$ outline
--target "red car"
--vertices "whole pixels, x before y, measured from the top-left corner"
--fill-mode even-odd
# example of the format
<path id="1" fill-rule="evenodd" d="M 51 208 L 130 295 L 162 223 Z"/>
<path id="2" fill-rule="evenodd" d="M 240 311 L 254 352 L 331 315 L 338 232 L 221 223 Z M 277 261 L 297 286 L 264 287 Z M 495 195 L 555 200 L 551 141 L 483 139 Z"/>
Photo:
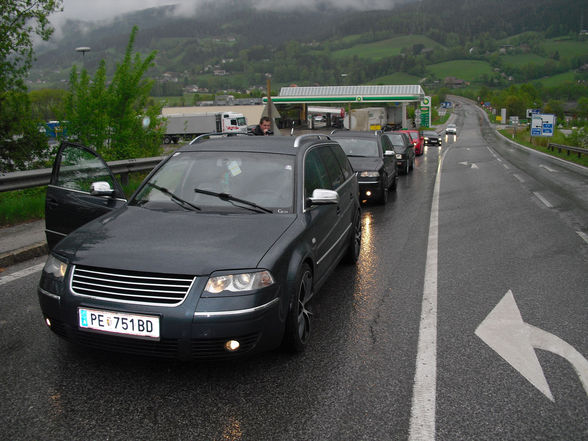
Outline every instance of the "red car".
<path id="1" fill-rule="evenodd" d="M 409 137 L 414 146 L 415 154 L 418 156 L 423 154 L 424 150 L 424 138 L 418 130 L 399 130 L 398 132 L 406 133 Z"/>

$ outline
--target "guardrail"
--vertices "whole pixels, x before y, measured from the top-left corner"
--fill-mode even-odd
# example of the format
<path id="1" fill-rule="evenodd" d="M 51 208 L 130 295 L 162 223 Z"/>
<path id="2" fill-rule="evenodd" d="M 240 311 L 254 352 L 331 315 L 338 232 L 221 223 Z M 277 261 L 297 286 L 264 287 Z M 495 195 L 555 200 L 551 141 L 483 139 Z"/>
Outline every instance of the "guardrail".
<path id="1" fill-rule="evenodd" d="M 561 154 L 562 150 L 567 150 L 567 151 L 568 157 L 572 151 L 577 153 L 579 158 L 580 158 L 582 154 L 588 154 L 588 149 L 585 148 L 569 146 L 551 143 L 549 143 L 548 146 L 548 150 L 555 151 L 556 147 Z"/>
<path id="2" fill-rule="evenodd" d="M 51 168 L 14 172 L 4 174 L 0 174 L 0 192 L 16 190 L 47 185 L 49 184 L 52 172 Z M 167 156 L 159 156 L 161 157 L 144 158 L 124 160 L 112 161 L 107 163 L 113 174 L 121 176 L 121 183 L 125 184 L 128 180 L 129 173 L 144 171 L 150 171 Z"/>

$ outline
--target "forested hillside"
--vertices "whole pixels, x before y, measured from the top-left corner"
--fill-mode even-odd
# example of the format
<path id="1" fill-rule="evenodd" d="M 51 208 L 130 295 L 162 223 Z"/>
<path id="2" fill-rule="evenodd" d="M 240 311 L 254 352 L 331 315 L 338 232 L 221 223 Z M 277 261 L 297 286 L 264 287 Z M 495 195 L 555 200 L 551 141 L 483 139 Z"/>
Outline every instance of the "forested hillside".
<path id="1" fill-rule="evenodd" d="M 157 50 L 156 67 L 148 73 L 158 81 L 154 90 L 155 95 L 179 95 L 187 85 L 209 90 L 243 90 L 265 85 L 265 73 L 272 73 L 273 85 L 353 84 L 380 83 L 392 81 L 423 82 L 431 87 L 443 86 L 446 77 L 455 77 L 475 86 L 501 87 L 560 74 L 573 81 L 588 61 L 588 40 L 580 34 L 585 6 L 582 0 L 444 0 L 427 0 L 402 4 L 391 10 L 374 11 L 340 10 L 318 3 L 313 9 L 258 10 L 241 1 L 212 2 L 194 17 L 174 16 L 174 6 L 150 9 L 123 16 L 108 25 L 69 22 L 62 40 L 53 42 L 54 47 L 41 49 L 30 79 L 33 87 L 65 87 L 72 65 L 82 63 L 92 72 L 101 59 L 120 59 L 133 24 L 140 26 L 135 48 L 143 52 Z M 77 46 L 89 46 L 93 49 L 83 57 L 73 49 Z M 465 72 L 462 65 L 454 60 L 475 60 Z"/>

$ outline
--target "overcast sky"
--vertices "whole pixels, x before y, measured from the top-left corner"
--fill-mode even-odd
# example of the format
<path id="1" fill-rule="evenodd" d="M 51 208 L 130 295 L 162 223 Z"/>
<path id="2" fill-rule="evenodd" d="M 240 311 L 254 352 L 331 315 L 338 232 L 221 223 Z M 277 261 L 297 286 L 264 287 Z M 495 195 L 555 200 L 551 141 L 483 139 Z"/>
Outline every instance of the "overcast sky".
<path id="1" fill-rule="evenodd" d="M 177 4 L 181 14 L 188 15 L 196 12 L 203 0 L 63 0 L 63 11 L 52 15 L 51 20 L 55 27 L 59 28 L 67 19 L 75 19 L 87 21 L 108 20 L 128 12 L 158 6 Z M 380 9 L 389 8 L 394 4 L 394 0 L 326 0 L 326 2 L 339 6 L 353 7 L 357 9 Z M 277 9 L 290 7 L 299 7 L 303 5 L 311 6 L 315 4 L 315 0 L 296 0 L 292 1 L 276 0 L 252 0 L 257 7 L 271 9 Z"/>

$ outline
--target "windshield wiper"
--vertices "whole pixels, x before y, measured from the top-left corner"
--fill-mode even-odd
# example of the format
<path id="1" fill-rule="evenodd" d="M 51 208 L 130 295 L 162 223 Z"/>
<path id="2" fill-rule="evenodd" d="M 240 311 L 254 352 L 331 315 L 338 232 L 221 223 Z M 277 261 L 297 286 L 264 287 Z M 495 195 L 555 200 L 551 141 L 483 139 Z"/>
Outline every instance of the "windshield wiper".
<path id="1" fill-rule="evenodd" d="M 268 213 L 273 213 L 272 210 L 261 206 L 253 202 L 238 198 L 227 193 L 220 193 L 201 189 L 195 188 L 194 192 L 198 193 L 212 196 L 217 197 L 222 200 L 232 203 L 235 202 L 242 203 L 254 208 L 256 212 L 262 211 Z M 244 208 L 249 208 L 247 207 L 241 207 Z"/>
<path id="2" fill-rule="evenodd" d="M 152 183 L 147 183 L 147 185 L 152 187 L 156 189 L 169 196 L 171 200 L 177 203 L 184 208 L 190 207 L 194 210 L 201 211 L 201 208 L 181 198 L 166 188 L 157 185 Z"/>

